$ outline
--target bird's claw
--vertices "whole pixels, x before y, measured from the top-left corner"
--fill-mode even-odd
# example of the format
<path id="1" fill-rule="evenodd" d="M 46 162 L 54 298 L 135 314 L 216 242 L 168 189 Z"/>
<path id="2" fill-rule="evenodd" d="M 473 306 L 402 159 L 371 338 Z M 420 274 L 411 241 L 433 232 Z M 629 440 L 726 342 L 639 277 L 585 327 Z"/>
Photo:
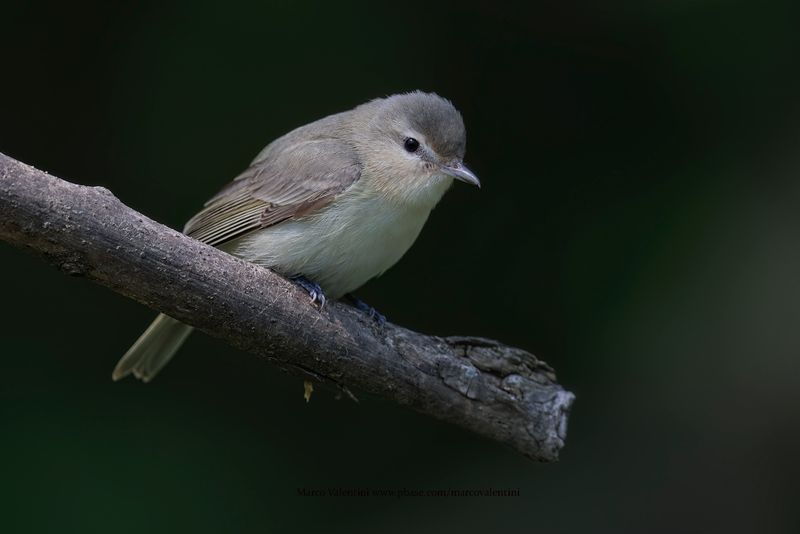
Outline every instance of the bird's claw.
<path id="1" fill-rule="evenodd" d="M 290 278 L 290 280 L 308 292 L 312 304 L 318 304 L 320 309 L 324 307 L 326 299 L 321 287 L 316 283 L 301 275 Z"/>
<path id="2" fill-rule="evenodd" d="M 319 308 L 321 309 L 324 307 L 326 300 L 324 293 L 315 291 L 311 291 L 310 296 L 312 304 L 319 304 Z"/>
<path id="3" fill-rule="evenodd" d="M 369 316 L 369 317 L 377 322 L 379 326 L 384 326 L 386 322 L 386 317 L 375 309 L 375 308 L 369 305 L 360 299 L 351 294 L 347 294 L 346 297 L 349 302 L 356 308 Z"/>

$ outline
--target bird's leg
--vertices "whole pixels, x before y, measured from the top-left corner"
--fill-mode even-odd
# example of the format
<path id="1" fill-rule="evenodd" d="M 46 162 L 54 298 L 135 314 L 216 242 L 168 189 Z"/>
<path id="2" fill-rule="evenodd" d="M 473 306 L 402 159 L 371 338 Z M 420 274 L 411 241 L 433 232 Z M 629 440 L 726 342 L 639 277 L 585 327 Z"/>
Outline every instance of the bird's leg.
<path id="1" fill-rule="evenodd" d="M 386 323 L 386 317 L 380 313 L 374 308 L 352 294 L 348 293 L 342 298 L 354 307 L 363 312 L 373 319 L 382 326 Z"/>
<path id="2" fill-rule="evenodd" d="M 308 292 L 312 303 L 319 303 L 320 310 L 325 305 L 326 299 L 321 287 L 316 283 L 301 275 L 290 277 L 290 280 Z"/>

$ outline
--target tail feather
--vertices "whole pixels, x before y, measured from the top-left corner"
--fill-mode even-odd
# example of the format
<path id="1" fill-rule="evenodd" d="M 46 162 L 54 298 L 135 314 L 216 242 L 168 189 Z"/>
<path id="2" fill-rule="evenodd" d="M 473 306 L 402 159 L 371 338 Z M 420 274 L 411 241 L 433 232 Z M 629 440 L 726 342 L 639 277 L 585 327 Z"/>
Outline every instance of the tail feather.
<path id="1" fill-rule="evenodd" d="M 187 338 L 193 328 L 163 314 L 160 314 L 122 357 L 116 366 L 112 374 L 112 379 L 116 381 L 132 373 L 137 378 L 145 382 L 149 381 L 167 364 Z"/>

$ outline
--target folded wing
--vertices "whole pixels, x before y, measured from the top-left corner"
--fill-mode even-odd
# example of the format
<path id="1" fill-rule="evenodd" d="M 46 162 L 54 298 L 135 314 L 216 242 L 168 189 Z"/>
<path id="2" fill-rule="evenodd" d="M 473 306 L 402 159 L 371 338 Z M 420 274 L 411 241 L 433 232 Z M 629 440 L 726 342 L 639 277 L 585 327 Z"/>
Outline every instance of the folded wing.
<path id="1" fill-rule="evenodd" d="M 217 246 L 250 232 L 277 224 L 288 219 L 296 219 L 308 215 L 325 206 L 360 178 L 361 168 L 352 146 L 336 137 L 324 137 L 302 140 L 302 130 L 282 138 L 267 146 L 246 170 L 206 203 L 205 207 L 186 224 L 184 233 L 208 244 Z"/>

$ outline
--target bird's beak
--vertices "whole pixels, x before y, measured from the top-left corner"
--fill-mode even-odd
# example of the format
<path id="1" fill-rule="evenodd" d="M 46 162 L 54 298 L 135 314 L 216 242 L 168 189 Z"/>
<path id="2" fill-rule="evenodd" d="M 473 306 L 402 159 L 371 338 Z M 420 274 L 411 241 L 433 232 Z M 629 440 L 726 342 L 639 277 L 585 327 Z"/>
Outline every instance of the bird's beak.
<path id="1" fill-rule="evenodd" d="M 481 184 L 477 176 L 459 161 L 450 165 L 444 165 L 440 168 L 444 174 L 451 177 L 466 183 L 476 186 L 480 188 Z"/>

